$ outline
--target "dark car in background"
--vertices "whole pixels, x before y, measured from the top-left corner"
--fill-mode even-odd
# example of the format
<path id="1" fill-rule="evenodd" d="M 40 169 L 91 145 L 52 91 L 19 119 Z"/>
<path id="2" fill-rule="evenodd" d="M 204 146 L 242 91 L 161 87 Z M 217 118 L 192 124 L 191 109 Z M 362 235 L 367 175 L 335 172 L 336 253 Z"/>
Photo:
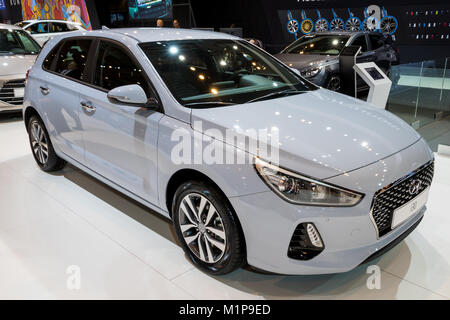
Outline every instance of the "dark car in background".
<path id="1" fill-rule="evenodd" d="M 399 59 L 397 50 L 392 46 L 392 39 L 378 32 L 329 32 L 313 33 L 302 37 L 290 45 L 279 54 L 276 57 L 292 68 L 299 70 L 302 76 L 317 85 L 335 91 L 340 91 L 342 86 L 342 78 L 340 74 L 339 61 L 339 55 L 345 47 L 352 45 L 361 46 L 362 50 L 360 55 L 357 58 L 357 63 L 374 62 L 389 76 L 391 72 L 391 66 L 397 63 Z M 358 83 L 358 89 L 364 89 L 365 86 L 361 79 Z"/>

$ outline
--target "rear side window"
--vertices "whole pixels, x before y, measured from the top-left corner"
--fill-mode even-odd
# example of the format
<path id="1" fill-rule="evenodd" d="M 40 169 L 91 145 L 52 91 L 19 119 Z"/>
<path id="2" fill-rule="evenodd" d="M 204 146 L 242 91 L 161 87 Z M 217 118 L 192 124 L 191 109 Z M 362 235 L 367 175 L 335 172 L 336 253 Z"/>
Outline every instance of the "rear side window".
<path id="1" fill-rule="evenodd" d="M 384 42 L 382 36 L 376 35 L 370 35 L 370 39 L 372 50 L 375 50 L 381 48 L 384 44 Z"/>
<path id="2" fill-rule="evenodd" d="M 55 48 L 51 50 L 51 51 L 47 56 L 44 61 L 42 65 L 42 68 L 47 71 L 54 71 L 55 67 L 54 61 L 55 62 L 59 50 L 62 45 L 62 43 L 59 43 Z"/>
<path id="3" fill-rule="evenodd" d="M 53 22 L 51 25 L 50 32 L 52 33 L 56 33 L 67 32 L 71 31 L 66 23 L 59 23 Z"/>
<path id="4" fill-rule="evenodd" d="M 57 58 L 57 62 L 55 72 L 56 72 L 64 76 L 78 80 L 84 80 L 84 74 L 87 61 L 88 54 L 92 41 L 84 39 L 74 39 L 65 41 L 59 53 Z"/>
<path id="5" fill-rule="evenodd" d="M 148 93 L 148 85 L 143 74 L 143 70 L 136 64 L 133 61 L 127 53 L 120 47 L 112 43 L 102 41 L 100 43 L 94 75 L 93 84 L 106 90 L 111 90 L 117 87 L 134 84 L 138 84 Z"/>
<path id="6" fill-rule="evenodd" d="M 28 31 L 32 34 L 37 34 L 48 33 L 49 31 L 49 24 L 47 23 L 35 23 L 37 24 L 33 24 L 26 28 L 27 32 Z"/>

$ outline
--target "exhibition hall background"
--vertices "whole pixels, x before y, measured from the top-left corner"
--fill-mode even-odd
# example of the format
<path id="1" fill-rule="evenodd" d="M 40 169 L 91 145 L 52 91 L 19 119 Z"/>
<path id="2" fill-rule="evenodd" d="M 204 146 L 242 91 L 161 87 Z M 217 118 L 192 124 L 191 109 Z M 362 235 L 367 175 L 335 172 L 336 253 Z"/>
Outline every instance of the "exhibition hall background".
<path id="1" fill-rule="evenodd" d="M 345 20 L 354 15 L 364 22 L 367 7 L 375 5 L 380 8 L 382 16 L 393 16 L 398 22 L 398 27 L 393 34 L 395 45 L 400 53 L 400 65 L 393 66 L 392 75 L 393 84 L 387 108 L 412 125 L 428 140 L 432 148 L 437 150 L 439 144 L 450 145 L 450 2 L 446 0 L 397 0 L 393 1 L 359 0 L 231 0 L 224 1 L 175 0 L 159 0 L 152 3 L 164 3 L 170 12 L 164 14 L 165 25 L 172 27 L 172 19 L 178 19 L 184 28 L 213 28 L 217 31 L 232 25 L 242 29 L 244 38 L 255 38 L 262 41 L 265 49 L 271 53 L 276 53 L 302 35 L 300 31 L 295 34 L 289 32 L 287 26 L 290 19 L 301 21 L 306 18 L 316 21 L 320 15 L 330 21 L 336 16 Z M 103 26 L 112 27 L 135 26 L 156 26 L 156 17 L 147 18 L 133 16 L 131 8 L 137 4 L 136 0 L 63 0 L 59 1 L 45 0 L 6 0 L 0 3 L 0 18 L 7 23 L 14 23 L 27 18 L 61 18 L 79 21 L 88 29 L 97 29 Z"/>

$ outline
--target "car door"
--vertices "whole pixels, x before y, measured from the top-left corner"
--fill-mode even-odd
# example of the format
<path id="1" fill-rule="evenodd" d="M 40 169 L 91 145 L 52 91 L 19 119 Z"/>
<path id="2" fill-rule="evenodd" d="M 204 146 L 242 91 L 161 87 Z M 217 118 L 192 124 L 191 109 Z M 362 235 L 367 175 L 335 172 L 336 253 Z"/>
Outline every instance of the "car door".
<path id="1" fill-rule="evenodd" d="M 148 97 L 154 95 L 150 82 L 142 68 L 129 50 L 124 46 L 118 43 L 105 40 L 97 41 L 96 55 L 90 57 L 93 68 L 91 81 L 92 87 L 84 89 L 81 93 L 79 103 L 82 107 L 81 118 L 85 148 L 85 157 L 87 166 L 98 174 L 138 196 L 152 203 L 158 203 L 157 188 L 157 147 L 159 122 L 163 116 L 161 112 L 141 106 L 142 107 L 122 105 L 110 102 L 107 97 L 108 91 L 121 86 L 133 84 L 139 84 L 146 92 Z"/>
<path id="2" fill-rule="evenodd" d="M 49 23 L 47 22 L 37 22 L 30 25 L 26 28 L 26 31 L 30 32 L 33 38 L 42 46 L 50 39 L 49 32 Z"/>
<path id="3" fill-rule="evenodd" d="M 57 148 L 71 158 L 81 163 L 84 163 L 84 148 L 81 131 L 79 99 L 84 86 L 83 84 L 86 77 L 86 65 L 88 53 L 93 40 L 78 38 L 72 38 L 63 41 L 51 51 L 44 61 L 43 68 L 46 72 L 45 77 L 40 78 L 39 88 L 40 104 L 45 113 L 48 123 L 48 129 L 52 137 L 52 141 Z"/>

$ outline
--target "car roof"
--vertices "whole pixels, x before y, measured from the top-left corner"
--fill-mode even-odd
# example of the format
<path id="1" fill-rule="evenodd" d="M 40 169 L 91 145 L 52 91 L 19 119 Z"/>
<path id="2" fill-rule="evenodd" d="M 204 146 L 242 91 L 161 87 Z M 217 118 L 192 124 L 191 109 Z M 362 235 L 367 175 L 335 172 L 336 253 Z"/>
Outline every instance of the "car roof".
<path id="1" fill-rule="evenodd" d="M 164 41 L 206 39 L 218 39 L 241 40 L 240 38 L 228 34 L 216 32 L 198 30 L 167 28 L 120 28 L 118 29 L 106 29 L 87 32 L 81 31 L 83 35 L 103 37 L 108 37 L 108 35 L 122 35 L 130 37 L 139 42 L 151 42 Z"/>
<path id="2" fill-rule="evenodd" d="M 16 26 L 7 24 L 0 24 L 0 29 L 7 29 L 18 30 L 22 30 L 22 29 Z"/>
<path id="3" fill-rule="evenodd" d="M 58 22 L 74 24 L 81 24 L 78 22 L 70 21 L 59 19 L 41 19 L 43 20 L 37 19 L 33 19 L 35 20 L 25 20 L 21 22 L 25 23 L 29 23 L 44 22 Z"/>

